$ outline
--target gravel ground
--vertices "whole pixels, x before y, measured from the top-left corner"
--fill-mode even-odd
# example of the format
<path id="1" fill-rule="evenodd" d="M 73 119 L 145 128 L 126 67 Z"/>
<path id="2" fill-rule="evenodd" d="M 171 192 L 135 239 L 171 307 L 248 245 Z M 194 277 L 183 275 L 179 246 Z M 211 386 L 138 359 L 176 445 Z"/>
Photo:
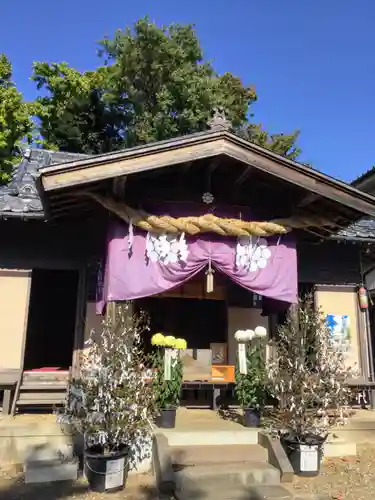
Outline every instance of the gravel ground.
<path id="1" fill-rule="evenodd" d="M 375 498 L 375 446 L 363 446 L 359 445 L 357 457 L 326 459 L 322 468 L 321 474 L 315 478 L 296 478 L 291 488 L 294 492 L 329 494 L 333 500 L 369 500 Z M 94 493 L 88 491 L 87 483 L 82 479 L 73 484 L 59 483 L 48 483 L 36 485 L 25 485 L 20 475 L 12 475 L 2 472 L 0 476 L 0 500 L 102 500 L 110 498 L 112 500 L 158 500 L 158 495 L 155 489 L 154 481 L 151 475 L 130 476 L 126 490 L 111 495 Z"/>
<path id="2" fill-rule="evenodd" d="M 15 476 L 2 472 L 0 475 L 0 500 L 101 500 L 158 500 L 158 495 L 155 489 L 153 478 L 151 475 L 139 475 L 129 477 L 126 490 L 117 493 L 105 494 L 95 493 L 88 491 L 88 487 L 86 482 L 83 478 L 73 484 L 64 482 L 47 483 L 34 485 L 26 485 L 23 481 L 22 476 Z"/>
<path id="3" fill-rule="evenodd" d="M 292 489 L 305 493 L 311 493 L 330 494 L 332 499 L 337 500 L 366 500 L 375 499 L 375 446 L 366 446 L 358 445 L 358 450 L 357 457 L 339 458 L 330 458 L 325 459 L 321 474 L 315 478 L 296 478 Z"/>

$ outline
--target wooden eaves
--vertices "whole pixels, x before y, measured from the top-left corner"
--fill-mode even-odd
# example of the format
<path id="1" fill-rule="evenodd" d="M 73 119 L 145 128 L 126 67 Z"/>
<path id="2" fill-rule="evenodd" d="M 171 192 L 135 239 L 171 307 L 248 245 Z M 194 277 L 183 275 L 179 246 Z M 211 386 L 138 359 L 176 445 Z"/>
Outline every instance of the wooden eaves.
<path id="1" fill-rule="evenodd" d="M 207 159 L 209 163 L 217 157 L 227 157 L 242 167 L 239 171 L 239 180 L 247 176 L 247 169 L 254 169 L 299 187 L 308 193 L 299 208 L 313 204 L 318 207 L 322 200 L 333 202 L 333 206 L 344 215 L 348 224 L 354 222 L 364 215 L 375 217 L 375 197 L 361 191 L 350 185 L 335 179 L 316 170 L 285 158 L 223 130 L 224 131 L 209 131 L 133 148 L 123 151 L 100 155 L 53 166 L 45 167 L 40 170 L 40 183 L 45 198 L 52 206 L 62 203 L 71 203 L 75 193 L 92 188 L 110 180 L 115 181 L 126 176 L 178 165 L 190 165 L 197 161 Z"/>

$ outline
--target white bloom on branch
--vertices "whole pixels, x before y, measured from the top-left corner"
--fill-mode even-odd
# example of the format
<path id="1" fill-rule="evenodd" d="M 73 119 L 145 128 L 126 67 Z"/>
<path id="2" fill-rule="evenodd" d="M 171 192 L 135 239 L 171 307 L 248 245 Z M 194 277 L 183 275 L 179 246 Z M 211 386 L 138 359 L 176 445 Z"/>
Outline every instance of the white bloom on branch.
<path id="1" fill-rule="evenodd" d="M 345 421 L 351 397 L 351 391 L 346 385 L 344 381 L 354 377 L 356 369 L 348 366 L 342 353 L 335 349 L 329 331 L 321 314 L 315 308 L 311 299 L 298 309 L 298 324 L 293 316 L 289 315 L 286 323 L 280 327 L 278 340 L 274 342 L 276 355 L 269 363 L 269 388 L 272 394 L 280 403 L 283 427 L 299 434 L 310 432 L 325 434 L 329 426 Z M 328 418 L 328 410 L 335 416 Z"/>
<path id="2" fill-rule="evenodd" d="M 115 324 L 105 323 L 98 343 L 93 339 L 82 360 L 81 375 L 72 385 L 68 393 L 67 402 L 65 412 L 71 422 L 85 435 L 87 442 L 101 444 L 108 452 L 115 445 L 132 443 L 136 438 L 147 437 L 150 433 L 150 420 L 152 420 L 154 395 L 151 386 L 144 375 L 144 355 L 139 343 L 141 331 L 147 330 L 147 320 L 142 315 L 138 317 L 130 315 L 129 304 L 124 304 L 116 310 Z M 73 403 L 77 398 L 80 394 L 80 405 Z"/>

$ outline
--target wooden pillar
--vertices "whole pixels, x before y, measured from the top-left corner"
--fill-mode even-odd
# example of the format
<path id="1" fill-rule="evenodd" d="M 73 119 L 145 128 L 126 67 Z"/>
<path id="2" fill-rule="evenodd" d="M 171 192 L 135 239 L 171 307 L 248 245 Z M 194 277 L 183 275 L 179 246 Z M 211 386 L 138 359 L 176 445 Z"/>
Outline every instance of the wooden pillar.
<path id="1" fill-rule="evenodd" d="M 84 347 L 84 329 L 86 309 L 87 285 L 87 270 L 83 267 L 79 272 L 76 315 L 74 337 L 74 341 L 71 374 L 73 378 L 79 376 L 80 370 L 81 354 Z"/>

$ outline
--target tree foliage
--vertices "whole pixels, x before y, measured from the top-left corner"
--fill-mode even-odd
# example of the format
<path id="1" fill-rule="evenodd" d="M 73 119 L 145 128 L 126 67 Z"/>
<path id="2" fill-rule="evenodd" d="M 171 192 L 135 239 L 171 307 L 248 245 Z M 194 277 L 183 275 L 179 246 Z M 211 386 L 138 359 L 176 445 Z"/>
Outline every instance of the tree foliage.
<path id="1" fill-rule="evenodd" d="M 339 423 L 344 423 L 349 410 L 352 397 L 352 390 L 347 384 L 348 380 L 357 378 L 358 367 L 349 365 L 345 354 L 336 344 L 327 325 L 326 319 L 322 311 L 315 308 L 313 295 L 308 295 L 300 300 L 296 310 L 290 310 L 285 323 L 279 326 L 277 338 L 273 342 L 273 355 L 268 364 L 269 390 L 271 394 L 279 403 L 279 420 L 275 425 L 302 439 L 310 434 L 319 434 L 326 435 L 330 426 Z"/>
<path id="2" fill-rule="evenodd" d="M 232 126 L 233 132 L 261 146 L 292 159 L 297 159 L 301 151 L 296 145 L 298 132 L 287 134 L 270 134 L 259 125 L 252 122 L 251 106 L 258 99 L 253 87 L 243 85 L 240 78 L 228 72 L 221 75 L 216 72 L 211 62 L 204 59 L 203 52 L 193 26 L 174 24 L 160 27 L 143 18 L 132 27 L 117 31 L 112 38 L 107 38 L 99 43 L 99 64 L 94 70 L 81 72 L 73 68 L 66 62 L 34 62 L 32 78 L 40 94 L 34 103 L 26 103 L 12 81 L 12 67 L 5 55 L 0 55 L 0 182 L 7 180 L 16 156 L 18 143 L 23 140 L 41 142 L 44 147 L 77 153 L 98 154 L 205 130 L 214 108 L 223 109 Z M 36 130 L 40 139 L 36 140 Z M 38 125 L 37 131 L 33 119 Z"/>
<path id="3" fill-rule="evenodd" d="M 101 65 L 93 72 L 78 72 L 65 63 L 35 63 L 33 78 L 45 95 L 38 99 L 37 115 L 41 123 L 41 133 L 47 144 L 53 144 L 62 150 L 95 154 L 206 130 L 213 108 L 223 108 L 233 127 L 233 131 L 260 145 L 291 158 L 296 159 L 300 152 L 295 145 L 299 132 L 288 135 L 278 134 L 270 135 L 259 126 L 248 122 L 249 110 L 257 98 L 254 88 L 243 85 L 240 79 L 229 72 L 219 76 L 209 61 L 205 61 L 201 47 L 193 26 L 173 24 L 168 27 L 158 27 L 145 18 L 135 23 L 132 29 L 118 30 L 113 37 L 100 42 Z"/>
<path id="4" fill-rule="evenodd" d="M 12 66 L 9 60 L 4 54 L 0 54 L 0 183 L 8 180 L 13 165 L 19 152 L 18 147 L 20 141 L 24 139 L 31 140 L 31 135 L 33 128 L 33 123 L 30 117 L 33 111 L 32 105 L 24 101 L 22 95 L 16 88 L 12 79 Z"/>

